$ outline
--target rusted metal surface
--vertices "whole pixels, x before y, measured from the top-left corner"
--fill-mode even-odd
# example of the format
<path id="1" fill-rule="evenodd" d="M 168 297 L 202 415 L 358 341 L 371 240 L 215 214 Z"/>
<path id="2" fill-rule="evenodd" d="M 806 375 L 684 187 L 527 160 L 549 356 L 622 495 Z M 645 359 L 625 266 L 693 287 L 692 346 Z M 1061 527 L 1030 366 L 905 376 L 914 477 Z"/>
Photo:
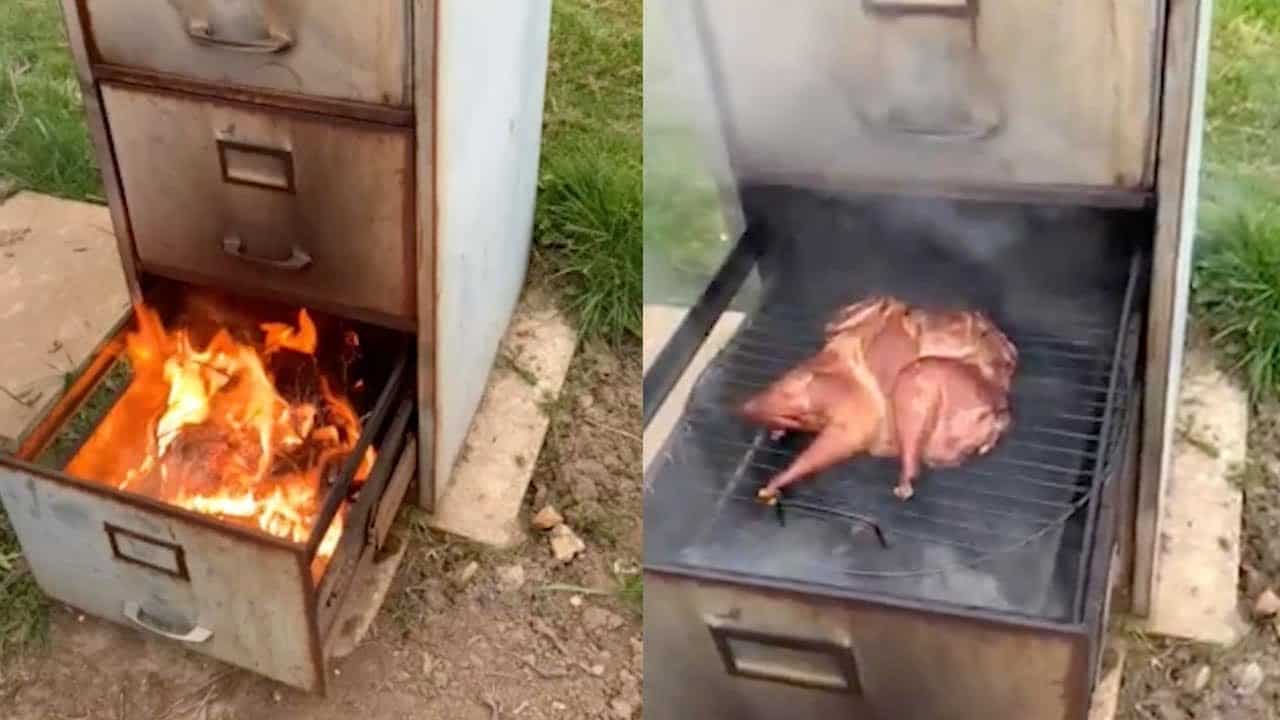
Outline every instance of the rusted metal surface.
<path id="1" fill-rule="evenodd" d="M 1127 440 L 1123 465 L 1112 482 L 1116 484 L 1116 516 L 1114 533 L 1117 548 L 1110 574 L 1115 591 L 1116 608 L 1123 612 L 1131 610 L 1133 573 L 1135 566 L 1135 536 L 1138 483 L 1140 468 L 1141 433 L 1143 418 L 1141 402 L 1136 402 L 1129 410 Z"/>
<path id="2" fill-rule="evenodd" d="M 1170 0 L 1166 23 L 1166 54 L 1162 67 L 1163 81 L 1156 189 L 1162 201 L 1157 209 L 1146 343 L 1146 364 L 1143 433 L 1135 526 L 1132 611 L 1141 617 L 1149 614 L 1154 583 L 1159 574 L 1161 524 L 1166 483 L 1170 471 L 1190 290 L 1190 276 L 1195 236 L 1210 34 L 1212 22 L 1212 0 Z"/>
<path id="3" fill-rule="evenodd" d="M 438 36 L 438 0 L 413 0 L 414 40 L 413 81 L 418 101 L 415 129 L 414 166 L 416 174 L 416 203 L 406 223 L 415 228 L 417 301 L 417 382 L 419 455 L 416 505 L 432 513 L 438 498 L 443 497 L 444 479 L 438 489 L 436 483 L 436 440 L 439 433 L 436 390 L 437 372 L 436 352 L 439 305 L 436 300 L 438 254 L 436 243 L 439 216 L 436 173 L 438 166 L 436 132 L 439 110 L 436 98 L 439 41 Z"/>
<path id="4" fill-rule="evenodd" d="M 324 656 L 329 667 L 336 661 L 346 656 L 356 649 L 372 625 L 391 586 L 408 546 L 402 532 L 391 535 L 391 541 L 381 552 L 369 546 L 364 549 L 350 588 L 345 594 L 339 611 L 328 632 L 324 634 Z"/>
<path id="5" fill-rule="evenodd" d="M 200 81 L 397 107 L 411 107 L 413 99 L 409 83 L 411 50 L 405 30 L 410 20 L 410 0 L 367 0 L 358 4 L 336 0 L 245 0 L 238 2 L 195 0 L 174 0 L 158 5 L 150 0 L 79 0 L 91 27 L 95 61 L 188 77 Z"/>
<path id="6" fill-rule="evenodd" d="M 384 124 L 411 127 L 416 117 L 413 109 L 346 101 L 335 99 L 204 82 L 180 76 L 96 62 L 92 67 L 92 72 L 97 79 L 162 89 L 180 90 L 187 93 L 274 107 L 289 110 L 329 115 Z"/>
<path id="7" fill-rule="evenodd" d="M 306 690 L 318 690 L 322 680 L 311 656 L 316 637 L 306 611 L 311 581 L 298 559 L 302 549 L 259 533 L 238 532 L 211 519 L 180 512 L 157 512 L 153 505 L 94 491 L 85 483 L 58 481 L 32 468 L 5 462 L 0 468 L 0 498 L 22 546 L 24 556 L 38 585 L 48 596 L 94 616 L 166 638 L 183 637 L 189 649 Z M 109 529 L 125 530 L 150 546 L 150 558 L 120 558 Z M 146 565 L 185 567 L 186 578 Z"/>
<path id="8" fill-rule="evenodd" d="M 402 350 L 392 369 L 388 380 L 381 392 L 360 438 L 353 450 L 344 461 L 339 478 L 330 489 L 316 520 L 316 525 L 306 545 L 306 555 L 308 559 L 313 558 L 329 525 L 352 486 L 354 475 L 368 447 L 375 445 L 373 438 L 381 433 L 396 400 L 400 397 L 408 362 L 407 354 Z M 382 450 L 393 457 L 398 451 L 402 440 L 403 426 L 407 421 L 404 417 L 413 410 L 411 402 L 402 400 Z M 384 483 L 390 458 L 384 456 L 379 458 L 368 482 Z M 396 427 L 402 427 L 397 434 Z"/>
<path id="9" fill-rule="evenodd" d="M 354 503 L 348 505 L 345 528 L 317 590 L 319 627 L 323 630 L 327 629 L 355 570 L 364 547 L 372 544 L 368 535 L 372 518 L 384 496 L 387 483 L 396 465 L 400 462 L 401 450 L 413 408 L 413 400 L 404 398 L 383 439 L 374 468 Z"/>
<path id="10" fill-rule="evenodd" d="M 106 83 L 102 87 L 140 260 L 149 271 L 177 268 L 216 279 L 218 285 L 255 285 L 303 304 L 325 304 L 332 301 L 412 321 L 415 314 L 411 230 L 403 225 L 405 206 L 413 204 L 410 131 L 385 126 L 290 113 Z M 225 182 L 219 141 L 256 146 L 287 160 L 293 192 Z M 300 249 L 312 260 L 306 265 L 287 263 Z M 240 252 L 227 252 L 232 240 L 239 242 Z"/>
<path id="11" fill-rule="evenodd" d="M 103 193 L 109 208 L 122 267 L 131 297 L 135 301 L 141 298 L 138 263 L 133 243 L 123 191 L 119 177 L 101 98 L 90 64 L 94 49 L 87 15 L 80 0 L 60 0 L 69 49 L 72 58 L 85 115 L 87 130 L 92 143 L 96 162 L 101 174 Z"/>
<path id="12" fill-rule="evenodd" d="M 663 720 L 690 717 L 757 719 L 784 717 L 835 717 L 863 720 L 892 717 L 907 720 L 971 720 L 980 717 L 1038 720 L 1077 720 L 1088 694 L 1081 698 L 1087 647 L 1084 636 L 1062 631 L 1048 632 L 868 604 L 816 601 L 790 594 L 751 591 L 740 586 L 680 579 L 647 572 L 645 600 L 646 632 L 646 716 Z M 711 628 L 730 627 L 764 639 L 753 647 L 743 644 L 741 662 L 774 681 L 730 675 Z M 791 681 L 798 677 L 844 678 L 847 671 L 856 676 L 837 688 L 815 688 Z M 766 638 L 785 638 L 787 642 L 770 644 Z M 847 648 L 848 655 L 835 660 L 840 648 Z M 784 644 L 801 647 L 789 652 Z"/>
<path id="13" fill-rule="evenodd" d="M 702 0 L 705 33 L 695 61 L 709 65 L 734 170 L 739 179 L 764 182 L 802 175 L 822 175 L 828 185 L 922 182 L 940 185 L 1151 190 L 1155 170 L 1151 149 L 1157 136 L 1161 0 L 1095 2 L 1086 5 L 1027 2 L 812 2 L 800 13 L 789 4 L 757 0 Z M 1045 26 L 1063 29 L 1057 40 L 1025 41 Z M 787 74 L 803 79 L 780 83 L 775 78 Z M 885 3 L 896 8 L 887 13 L 876 9 Z M 788 111 L 805 106 L 802 117 Z"/>
<path id="14" fill-rule="evenodd" d="M 402 506 L 406 494 L 417 469 L 417 443 L 414 436 L 406 438 L 401 460 L 397 465 L 389 480 L 383 497 L 373 515 L 370 528 L 374 547 L 379 551 L 386 545 L 387 537 Z"/>
<path id="15" fill-rule="evenodd" d="M 372 537 L 359 551 L 359 558 L 349 583 L 327 625 L 321 624 L 325 659 L 330 663 L 354 650 L 372 624 L 390 587 L 408 544 L 404 536 L 404 528 L 398 528 L 395 532 L 383 535 L 383 540 L 375 544 Z M 376 512 L 378 516 L 388 511 L 394 522 L 403 500 L 403 493 L 397 496 L 393 491 L 396 477 L 412 477 L 417 466 L 417 451 L 411 437 L 400 453 L 388 487 L 378 503 Z"/>

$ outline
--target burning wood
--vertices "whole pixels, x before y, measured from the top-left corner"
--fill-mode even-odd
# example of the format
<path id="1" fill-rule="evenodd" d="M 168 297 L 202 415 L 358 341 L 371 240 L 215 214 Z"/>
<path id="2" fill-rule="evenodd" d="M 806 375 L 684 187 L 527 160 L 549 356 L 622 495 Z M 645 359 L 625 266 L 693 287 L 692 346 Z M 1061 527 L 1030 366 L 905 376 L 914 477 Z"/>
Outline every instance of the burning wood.
<path id="1" fill-rule="evenodd" d="M 167 330 L 153 308 L 136 307 L 137 328 L 126 337 L 126 354 L 134 372 L 132 382 L 65 469 L 71 474 L 263 531 L 298 543 L 307 541 L 323 503 L 328 471 L 353 452 L 361 432 L 361 422 L 350 402 L 333 388 L 314 362 L 318 339 L 316 328 L 305 309 L 298 312 L 297 324 L 263 323 L 257 328 L 262 337 L 247 341 L 238 340 L 222 325 L 203 348 L 197 348 L 188 329 Z M 305 360 L 301 373 L 315 390 L 291 400 L 281 393 L 274 371 L 299 359 Z M 312 573 L 321 575 L 342 534 L 345 505 L 330 525 L 318 549 Z M 376 453 L 369 447 L 356 472 L 355 482 L 363 481 L 371 471 Z"/>
<path id="2" fill-rule="evenodd" d="M 984 315 L 974 312 L 932 312 L 910 307 L 897 299 L 876 297 L 846 307 L 826 327 L 826 344 L 821 351 L 788 372 L 741 407 L 744 417 L 772 429 L 776 438 L 790 429 L 818 434 L 814 441 L 794 462 L 759 491 L 760 500 L 775 502 L 781 489 L 801 479 L 862 453 L 880 457 L 900 456 L 902 467 L 895 493 L 903 501 L 911 497 L 920 466 L 955 466 L 971 456 L 988 453 L 1011 424 L 1007 398 L 1018 358 L 1014 345 Z"/>

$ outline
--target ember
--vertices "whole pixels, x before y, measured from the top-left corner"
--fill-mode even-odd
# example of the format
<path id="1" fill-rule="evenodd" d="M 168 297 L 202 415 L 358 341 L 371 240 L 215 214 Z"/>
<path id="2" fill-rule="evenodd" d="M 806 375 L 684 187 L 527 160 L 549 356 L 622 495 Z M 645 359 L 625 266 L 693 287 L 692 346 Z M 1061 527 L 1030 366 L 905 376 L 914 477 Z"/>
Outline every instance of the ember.
<path id="1" fill-rule="evenodd" d="M 307 541 L 323 503 L 326 473 L 353 452 L 362 429 L 354 408 L 315 367 L 317 330 L 306 310 L 299 310 L 296 326 L 280 323 L 262 323 L 260 341 L 242 342 L 221 326 L 203 348 L 197 348 L 188 329 L 166 330 L 157 312 L 142 305 L 136 310 L 137 328 L 127 336 L 126 353 L 134 374 L 130 385 L 66 468 L 67 472 L 227 521 L 250 526 L 295 542 Z M 293 393 L 305 396 L 290 401 L 277 386 L 273 359 L 286 352 L 310 359 L 308 376 L 315 378 L 312 391 Z M 327 565 L 342 534 L 345 505 L 334 519 L 321 542 L 312 569 L 317 579 Z M 375 455 L 369 447 L 356 473 L 355 482 L 363 481 L 371 471 Z"/>

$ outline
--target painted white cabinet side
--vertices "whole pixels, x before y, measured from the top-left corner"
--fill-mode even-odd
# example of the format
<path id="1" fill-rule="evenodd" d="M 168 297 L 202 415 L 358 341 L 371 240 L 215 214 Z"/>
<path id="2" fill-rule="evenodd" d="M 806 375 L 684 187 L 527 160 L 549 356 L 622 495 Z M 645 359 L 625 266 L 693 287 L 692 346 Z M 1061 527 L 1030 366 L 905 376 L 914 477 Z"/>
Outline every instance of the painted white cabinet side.
<path id="1" fill-rule="evenodd" d="M 539 166 L 551 9 L 551 0 L 438 0 L 436 61 L 436 247 L 437 319 L 435 496 L 437 503 L 448 486 L 448 480 L 486 386 L 497 350 L 519 297 L 527 269 Z"/>

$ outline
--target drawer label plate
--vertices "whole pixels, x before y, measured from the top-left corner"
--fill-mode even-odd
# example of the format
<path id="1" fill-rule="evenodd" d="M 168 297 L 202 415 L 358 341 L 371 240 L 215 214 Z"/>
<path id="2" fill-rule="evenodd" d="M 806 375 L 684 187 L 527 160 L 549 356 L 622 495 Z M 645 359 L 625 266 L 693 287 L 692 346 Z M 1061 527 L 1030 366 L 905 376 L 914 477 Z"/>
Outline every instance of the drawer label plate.
<path id="1" fill-rule="evenodd" d="M 114 556 L 123 561 L 151 569 L 184 581 L 190 581 L 183 548 L 174 543 L 149 537 L 105 522 L 104 526 Z"/>

